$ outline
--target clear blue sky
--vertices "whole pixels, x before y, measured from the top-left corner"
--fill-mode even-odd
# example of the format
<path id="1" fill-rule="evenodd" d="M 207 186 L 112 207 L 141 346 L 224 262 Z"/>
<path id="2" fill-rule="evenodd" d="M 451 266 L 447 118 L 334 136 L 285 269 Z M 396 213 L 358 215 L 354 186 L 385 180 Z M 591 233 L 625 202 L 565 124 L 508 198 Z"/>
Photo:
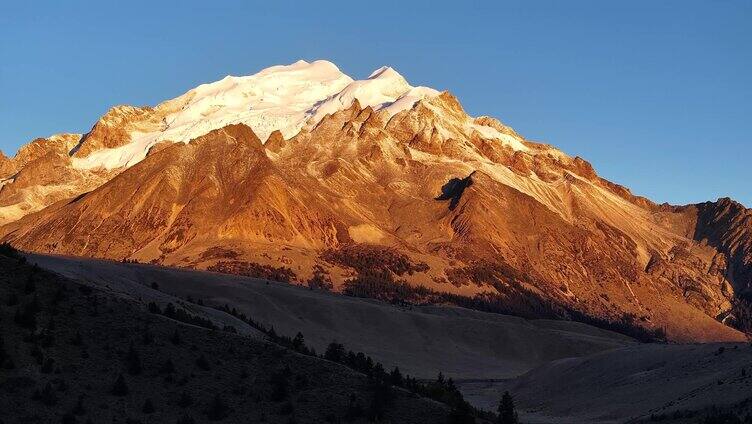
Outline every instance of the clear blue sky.
<path id="1" fill-rule="evenodd" d="M 547 142 L 590 161 L 600 174 L 658 202 L 687 203 L 730 196 L 752 207 L 752 1 L 578 1 L 448 2 L 378 1 L 368 2 L 292 2 L 200 1 L 150 2 L 4 1 L 0 7 L 0 148 L 9 155 L 29 139 L 58 132 L 86 132 L 99 116 L 114 104 L 152 105 L 229 74 L 245 76 L 270 65 L 322 58 L 331 60 L 352 77 L 362 78 L 384 63 L 393 66 L 412 83 L 453 91 L 472 115 L 488 114 L 499 118 L 530 139 Z"/>

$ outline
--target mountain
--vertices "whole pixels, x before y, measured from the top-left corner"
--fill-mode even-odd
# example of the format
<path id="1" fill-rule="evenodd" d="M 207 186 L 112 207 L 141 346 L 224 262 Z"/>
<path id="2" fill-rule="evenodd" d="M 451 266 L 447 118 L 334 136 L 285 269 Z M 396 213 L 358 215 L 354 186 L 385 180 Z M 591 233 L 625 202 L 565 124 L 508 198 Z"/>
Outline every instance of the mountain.
<path id="1" fill-rule="evenodd" d="M 548 145 L 531 142 L 492 117 L 469 117 L 452 94 L 410 85 L 394 69 L 383 67 L 357 82 L 326 61 L 300 62 L 286 66 L 276 66 L 247 77 L 230 77 L 199 87 L 153 108 L 114 107 L 69 151 L 23 167 L 5 181 L 0 197 L 6 192 L 53 193 L 24 208 L 9 200 L 16 211 L 0 230 L 0 239 L 28 251 L 139 261 L 233 273 L 327 287 L 353 295 L 376 297 L 393 301 L 451 303 L 530 317 L 578 319 L 647 339 L 664 337 L 676 341 L 724 341 L 745 339 L 743 334 L 718 322 L 731 312 L 738 293 L 750 285 L 750 211 L 728 201 L 680 207 L 656 204 L 598 176 L 590 164 Z M 32 170 L 57 165 L 52 184 Z M 19 178 L 31 166 L 29 179 Z"/>

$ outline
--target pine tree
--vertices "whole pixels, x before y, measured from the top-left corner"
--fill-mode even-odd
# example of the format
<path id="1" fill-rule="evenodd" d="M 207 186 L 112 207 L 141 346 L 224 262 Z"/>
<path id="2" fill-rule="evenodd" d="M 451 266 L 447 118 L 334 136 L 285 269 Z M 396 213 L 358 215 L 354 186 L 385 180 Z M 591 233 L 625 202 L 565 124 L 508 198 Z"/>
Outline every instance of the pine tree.
<path id="1" fill-rule="evenodd" d="M 333 340 L 328 346 L 325 352 L 324 357 L 326 359 L 335 362 L 342 362 L 344 357 L 345 351 L 343 345 Z"/>
<path id="2" fill-rule="evenodd" d="M 401 373 L 398 367 L 395 367 L 390 373 L 390 380 L 391 384 L 395 386 L 402 387 L 404 383 L 402 374 Z"/>
<path id="3" fill-rule="evenodd" d="M 498 411 L 498 424 L 519 424 L 518 415 L 515 409 L 514 402 L 512 397 L 507 390 L 503 395 L 499 404 Z"/>
<path id="4" fill-rule="evenodd" d="M 298 351 L 302 351 L 304 347 L 305 349 L 305 344 L 304 337 L 301 332 L 298 332 L 292 342 L 292 346 L 293 350 Z"/>

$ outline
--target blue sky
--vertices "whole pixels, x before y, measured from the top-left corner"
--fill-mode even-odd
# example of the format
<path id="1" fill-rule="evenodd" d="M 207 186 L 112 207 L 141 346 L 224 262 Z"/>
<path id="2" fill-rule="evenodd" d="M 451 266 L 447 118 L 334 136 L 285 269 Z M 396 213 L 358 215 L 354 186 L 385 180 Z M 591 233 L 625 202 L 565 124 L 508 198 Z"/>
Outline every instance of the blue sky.
<path id="1" fill-rule="evenodd" d="M 453 91 L 472 115 L 494 115 L 530 139 L 546 142 L 589 160 L 600 174 L 656 201 L 682 204 L 730 196 L 752 207 L 752 106 L 752 1 L 530 1 L 488 2 L 433 2 L 380 0 L 375 2 L 248 2 L 244 1 L 120 2 L 3 2 L 0 6 L 0 149 L 9 154 L 34 137 L 61 132 L 86 132 L 97 118 L 114 104 L 152 105 L 229 74 L 246 76 L 270 65 L 321 58 L 331 60 L 352 77 L 362 78 L 383 64 L 392 65 L 412 83 Z"/>

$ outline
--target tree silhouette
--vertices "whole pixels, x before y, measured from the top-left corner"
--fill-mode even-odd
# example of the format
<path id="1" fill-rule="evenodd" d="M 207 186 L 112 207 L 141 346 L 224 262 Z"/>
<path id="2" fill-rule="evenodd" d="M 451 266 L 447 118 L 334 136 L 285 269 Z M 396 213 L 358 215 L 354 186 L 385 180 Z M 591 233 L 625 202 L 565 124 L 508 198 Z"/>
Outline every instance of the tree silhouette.
<path id="1" fill-rule="evenodd" d="M 295 337 L 292 341 L 292 348 L 296 351 L 301 351 L 305 346 L 305 342 L 303 334 L 300 332 L 298 332 Z"/>
<path id="2" fill-rule="evenodd" d="M 345 354 L 345 350 L 343 345 L 333 340 L 328 346 L 325 352 L 324 357 L 326 359 L 335 362 L 342 362 Z"/>
<path id="3" fill-rule="evenodd" d="M 399 387 L 403 386 L 404 380 L 403 382 L 403 377 L 399 369 L 399 367 L 395 367 L 390 373 L 389 378 L 390 376 L 390 382 L 391 384 Z"/>
<path id="4" fill-rule="evenodd" d="M 518 415 L 515 409 L 514 402 L 512 397 L 508 391 L 505 391 L 500 401 L 498 408 L 498 424 L 519 424 Z"/>

